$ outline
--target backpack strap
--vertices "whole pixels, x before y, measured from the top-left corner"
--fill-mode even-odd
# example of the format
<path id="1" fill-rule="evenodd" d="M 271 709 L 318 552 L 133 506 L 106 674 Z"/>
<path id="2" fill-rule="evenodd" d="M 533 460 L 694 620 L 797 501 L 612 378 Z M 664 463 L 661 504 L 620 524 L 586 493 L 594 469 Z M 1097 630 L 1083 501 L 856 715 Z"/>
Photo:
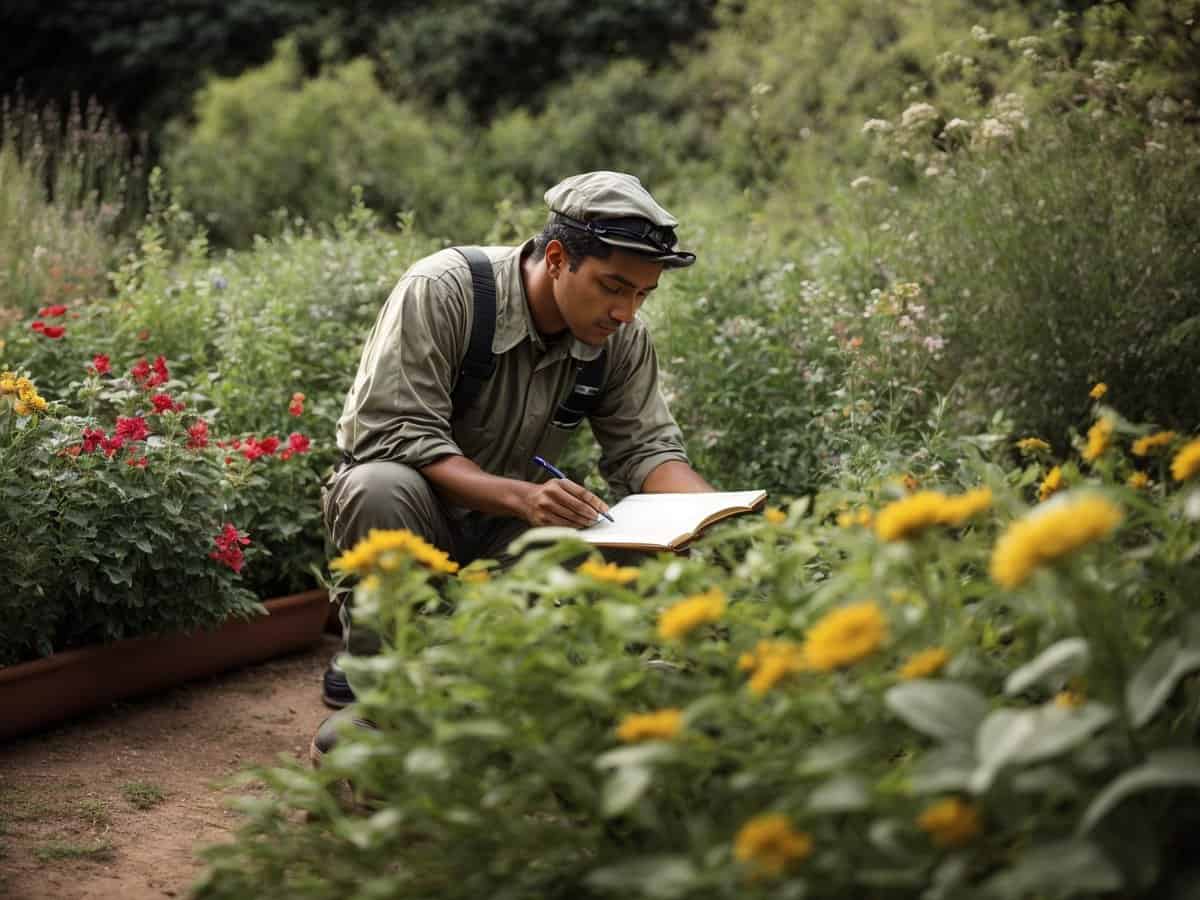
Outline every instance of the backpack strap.
<path id="1" fill-rule="evenodd" d="M 478 397 L 484 385 L 494 374 L 496 364 L 492 348 L 496 317 L 496 289 L 494 271 L 491 261 L 479 247 L 460 247 L 455 250 L 467 260 L 471 274 L 474 311 L 470 340 L 452 394 L 453 417 L 459 415 Z"/>
<path id="2" fill-rule="evenodd" d="M 593 411 L 601 399 L 607 353 L 607 348 L 603 348 L 598 356 L 582 365 L 577 372 L 575 382 L 572 390 L 556 409 L 552 422 L 555 426 L 568 430 L 576 429 L 581 421 Z"/>

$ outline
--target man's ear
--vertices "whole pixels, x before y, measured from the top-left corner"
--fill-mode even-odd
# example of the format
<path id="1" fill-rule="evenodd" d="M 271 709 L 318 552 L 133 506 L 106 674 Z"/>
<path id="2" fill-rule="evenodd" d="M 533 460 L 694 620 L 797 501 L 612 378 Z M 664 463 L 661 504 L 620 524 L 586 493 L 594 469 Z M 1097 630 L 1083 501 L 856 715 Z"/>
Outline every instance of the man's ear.
<path id="1" fill-rule="evenodd" d="M 563 270 L 568 264 L 568 258 L 564 245 L 558 239 L 552 239 L 547 244 L 545 251 L 545 259 L 548 270 L 553 274 Z"/>

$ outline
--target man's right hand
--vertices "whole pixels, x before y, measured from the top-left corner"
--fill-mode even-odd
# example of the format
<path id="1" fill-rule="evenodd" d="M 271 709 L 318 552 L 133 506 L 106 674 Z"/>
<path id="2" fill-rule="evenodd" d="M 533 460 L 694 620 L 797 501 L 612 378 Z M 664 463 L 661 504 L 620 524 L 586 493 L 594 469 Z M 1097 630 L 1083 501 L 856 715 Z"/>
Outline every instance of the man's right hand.
<path id="1" fill-rule="evenodd" d="M 541 484 L 531 485 L 534 489 L 526 494 L 524 518 L 532 526 L 560 526 L 583 528 L 594 524 L 602 512 L 608 512 L 609 508 L 604 501 L 580 485 L 569 480 L 555 478 Z"/>

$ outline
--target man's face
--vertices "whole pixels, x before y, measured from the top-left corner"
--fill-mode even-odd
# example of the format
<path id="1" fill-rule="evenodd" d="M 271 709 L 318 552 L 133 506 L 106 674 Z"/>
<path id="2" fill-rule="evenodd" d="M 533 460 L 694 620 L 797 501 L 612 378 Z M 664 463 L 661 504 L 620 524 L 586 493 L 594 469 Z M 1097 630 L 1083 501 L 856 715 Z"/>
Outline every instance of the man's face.
<path id="1" fill-rule="evenodd" d="M 554 293 L 556 305 L 568 328 L 577 339 L 594 346 L 600 345 L 621 326 L 631 322 L 649 293 L 655 289 L 664 264 L 615 248 L 608 258 L 586 257 L 575 272 L 566 264 L 565 253 L 554 282 Z"/>

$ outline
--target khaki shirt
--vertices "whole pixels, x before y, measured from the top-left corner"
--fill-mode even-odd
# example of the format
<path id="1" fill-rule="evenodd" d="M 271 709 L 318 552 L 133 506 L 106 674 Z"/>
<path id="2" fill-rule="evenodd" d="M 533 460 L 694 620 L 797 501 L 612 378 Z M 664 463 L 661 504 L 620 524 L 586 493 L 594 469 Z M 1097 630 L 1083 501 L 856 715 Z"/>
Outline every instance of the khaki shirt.
<path id="1" fill-rule="evenodd" d="M 521 259 L 533 241 L 518 247 L 483 248 L 494 264 L 497 296 L 496 324 L 492 347 L 497 368 L 473 403 L 452 420 L 451 396 L 470 337 L 474 308 L 469 267 L 462 255 L 448 248 L 419 261 L 404 274 L 383 307 L 368 339 L 337 427 L 337 446 L 359 462 L 388 459 L 419 469 L 446 455 L 464 455 L 490 474 L 533 482 L 546 481 L 550 476 L 531 460 L 535 454 L 554 462 L 572 433 L 551 423 L 558 404 L 570 393 L 578 367 L 601 352 L 564 332 L 547 343 L 535 328 L 521 277 Z M 668 460 L 687 461 L 680 432 L 661 395 L 655 350 L 644 322 L 636 318 L 607 338 L 608 358 L 600 402 L 589 419 L 602 450 L 600 470 L 618 496 L 639 491 L 649 472 Z"/>

